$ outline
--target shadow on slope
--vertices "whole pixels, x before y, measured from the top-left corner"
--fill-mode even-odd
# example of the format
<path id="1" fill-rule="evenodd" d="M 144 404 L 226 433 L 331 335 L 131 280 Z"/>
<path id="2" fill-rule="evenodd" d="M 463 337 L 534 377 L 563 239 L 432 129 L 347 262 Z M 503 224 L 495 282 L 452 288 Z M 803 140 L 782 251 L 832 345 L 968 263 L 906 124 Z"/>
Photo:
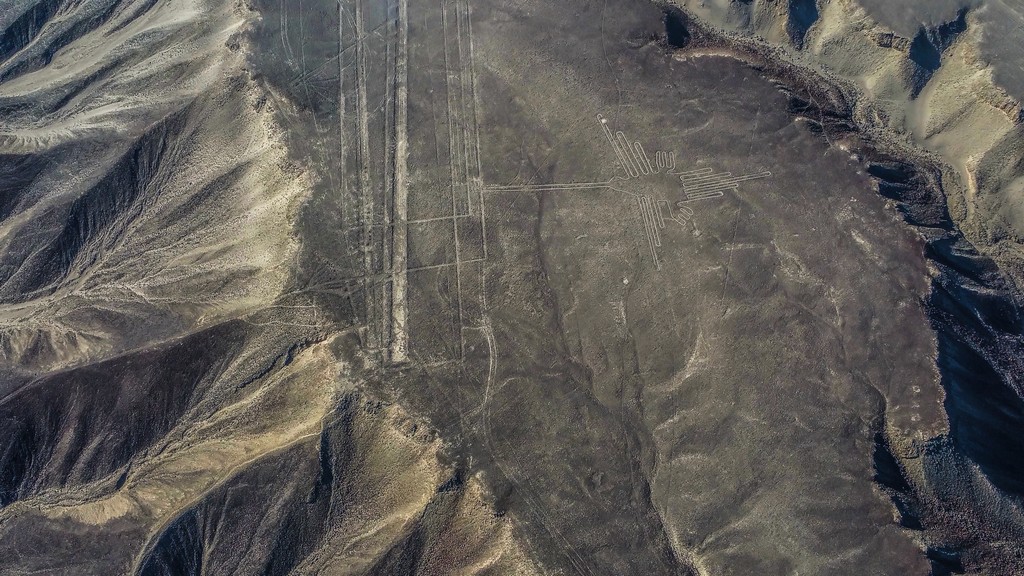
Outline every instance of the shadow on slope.
<path id="1" fill-rule="evenodd" d="M 225 368 L 242 344 L 236 325 L 229 323 L 187 337 L 164 347 L 41 378 L 0 400 L 0 435 L 8 440 L 0 448 L 0 507 L 49 488 L 66 488 L 105 479 L 120 470 L 166 435 Z"/>
<path id="2" fill-rule="evenodd" d="M 240 472 L 177 517 L 153 540 L 136 573 L 143 576 L 197 575 L 211 573 L 255 573 L 273 575 L 316 572 L 328 565 L 344 565 L 351 573 L 374 575 L 405 574 L 479 573 L 486 565 L 502 573 L 533 573 L 532 567 L 510 538 L 510 522 L 497 516 L 476 482 L 463 482 L 458 472 L 445 472 L 438 460 L 440 446 L 432 431 L 406 418 L 399 410 L 354 392 L 345 395 L 319 435 L 265 458 Z"/>
<path id="3" fill-rule="evenodd" d="M 156 0 L 107 0 L 85 4 L 66 0 L 40 0 L 8 25 L 0 35 L 0 83 L 15 76 L 32 72 L 47 66 L 58 52 L 99 27 L 117 17 L 128 13 L 126 22 L 139 17 L 155 5 Z"/>
<path id="4" fill-rule="evenodd" d="M 0 297 L 8 301 L 24 301 L 43 292 L 52 292 L 73 272 L 81 274 L 98 259 L 103 250 L 112 248 L 135 218 L 141 213 L 148 198 L 155 195 L 164 164 L 174 161 L 165 157 L 179 135 L 187 109 L 153 126 L 115 163 L 108 169 L 104 177 L 94 184 L 65 208 L 52 210 L 46 219 L 65 224 L 46 249 L 30 251 L 39 242 L 14 242 L 24 247 L 6 258 L 4 269 L 0 269 Z M 37 236 L 37 230 L 23 229 L 22 235 Z"/>

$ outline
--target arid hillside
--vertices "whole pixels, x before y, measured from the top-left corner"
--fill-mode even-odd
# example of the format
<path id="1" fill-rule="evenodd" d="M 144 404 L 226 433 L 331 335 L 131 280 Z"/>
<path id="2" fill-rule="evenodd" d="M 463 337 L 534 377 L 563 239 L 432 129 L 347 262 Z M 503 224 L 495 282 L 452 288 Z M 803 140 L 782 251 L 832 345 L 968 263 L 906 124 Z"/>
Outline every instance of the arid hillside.
<path id="1" fill-rule="evenodd" d="M 998 0 L 895 5 L 872 0 L 655 2 L 640 0 L 11 0 L 0 4 L 0 574 L 278 575 L 1024 574 L 1024 297 L 1024 174 L 1020 10 Z"/>

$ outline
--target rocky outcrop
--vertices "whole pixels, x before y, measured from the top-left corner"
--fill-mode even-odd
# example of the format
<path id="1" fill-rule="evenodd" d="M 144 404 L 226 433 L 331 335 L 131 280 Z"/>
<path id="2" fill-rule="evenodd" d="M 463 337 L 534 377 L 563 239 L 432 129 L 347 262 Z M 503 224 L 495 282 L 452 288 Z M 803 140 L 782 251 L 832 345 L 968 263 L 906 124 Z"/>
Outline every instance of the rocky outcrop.
<path id="1" fill-rule="evenodd" d="M 770 1 L 710 3 L 688 0 L 677 3 L 712 27 L 733 37 L 773 50 L 777 57 L 820 72 L 846 87 L 854 104 L 858 124 L 880 136 L 884 134 L 933 154 L 952 168 L 944 186 L 954 220 L 974 246 L 993 259 L 1018 284 L 1024 281 L 1024 169 L 1007 158 L 1024 149 L 1022 94 L 1013 93 L 996 81 L 997 71 L 992 60 L 993 42 L 1012 43 L 1011 38 L 998 39 L 987 33 L 998 18 L 1021 19 L 1017 13 L 1002 14 L 997 7 L 978 8 L 967 5 L 946 15 L 946 20 L 920 26 L 911 35 L 904 24 L 898 31 L 878 20 L 876 8 L 858 0 L 819 0 L 813 3 L 815 19 L 808 5 Z"/>
<path id="2" fill-rule="evenodd" d="M 1021 295 L 1013 279 L 1012 254 L 996 256 L 999 244 L 971 241 L 970 224 L 958 209 L 966 202 L 956 189 L 958 174 L 939 154 L 922 149 L 908 134 L 894 136 L 883 105 L 877 106 L 845 78 L 795 63 L 799 59 L 779 48 L 766 49 L 762 41 L 728 36 L 691 22 L 692 47 L 676 51 L 680 60 L 707 53 L 738 58 L 761 71 L 789 96 L 789 112 L 834 147 L 850 153 L 873 179 L 878 191 L 922 237 L 931 270 L 933 288 L 924 305 L 936 335 L 935 365 L 945 393 L 944 408 L 950 429 L 928 438 L 911 438 L 894 422 L 889 408 L 876 436 L 874 455 L 875 482 L 892 501 L 894 519 L 920 542 L 935 573 L 1016 574 L 1020 568 L 1021 548 L 1003 543 L 1018 540 L 1024 535 L 1024 519 L 1014 504 L 1024 492 L 1019 465 L 1024 446 L 1011 431 L 1024 428 L 1024 385 L 1019 351 L 1024 347 Z M 993 166 L 980 172 L 1000 174 L 1002 181 L 990 183 L 987 188 L 1012 192 L 1006 185 L 1019 175 L 1022 167 L 1019 144 L 1003 139 L 984 155 Z M 877 36 L 885 49 L 908 55 L 915 41 L 887 34 Z M 941 34 L 924 36 L 940 45 Z"/>

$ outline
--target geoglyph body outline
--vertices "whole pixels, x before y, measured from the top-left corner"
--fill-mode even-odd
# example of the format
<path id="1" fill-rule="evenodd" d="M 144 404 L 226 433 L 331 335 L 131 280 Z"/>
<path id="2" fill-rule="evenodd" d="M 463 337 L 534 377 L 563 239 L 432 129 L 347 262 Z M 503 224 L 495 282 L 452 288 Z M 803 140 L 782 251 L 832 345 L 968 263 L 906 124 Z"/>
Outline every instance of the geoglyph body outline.
<path id="1" fill-rule="evenodd" d="M 661 231 L 665 229 L 667 219 L 683 225 L 694 215 L 690 203 L 720 197 L 727 191 L 736 191 L 740 183 L 769 177 L 773 174 L 768 170 L 735 176 L 730 172 L 715 172 L 710 166 L 676 173 L 676 154 L 672 151 L 656 151 L 652 162 L 641 142 L 629 139 L 622 130 L 612 132 L 607 119 L 600 113 L 597 117 L 605 138 L 615 154 L 617 175 L 606 181 L 597 181 L 542 184 L 485 185 L 486 192 L 519 192 L 530 193 L 541 192 L 608 189 L 634 197 L 640 215 L 651 257 L 656 269 L 661 271 L 661 261 L 658 250 L 662 245 Z M 631 190 L 627 183 L 658 174 L 674 175 L 679 181 L 683 197 L 675 202 Z"/>

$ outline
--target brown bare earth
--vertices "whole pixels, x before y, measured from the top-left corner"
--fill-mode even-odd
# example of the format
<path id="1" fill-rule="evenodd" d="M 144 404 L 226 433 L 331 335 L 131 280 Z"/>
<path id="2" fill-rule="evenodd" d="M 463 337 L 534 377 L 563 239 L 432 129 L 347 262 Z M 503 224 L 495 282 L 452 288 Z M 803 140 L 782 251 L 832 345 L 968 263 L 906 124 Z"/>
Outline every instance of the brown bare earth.
<path id="1" fill-rule="evenodd" d="M 729 574 L 1024 574 L 1024 343 L 1018 284 L 1024 280 L 1024 180 L 1020 8 L 1000 0 L 882 3 L 871 0 L 709 1 L 461 0 L 10 0 L 0 10 L 0 574 L 280 575 Z"/>

